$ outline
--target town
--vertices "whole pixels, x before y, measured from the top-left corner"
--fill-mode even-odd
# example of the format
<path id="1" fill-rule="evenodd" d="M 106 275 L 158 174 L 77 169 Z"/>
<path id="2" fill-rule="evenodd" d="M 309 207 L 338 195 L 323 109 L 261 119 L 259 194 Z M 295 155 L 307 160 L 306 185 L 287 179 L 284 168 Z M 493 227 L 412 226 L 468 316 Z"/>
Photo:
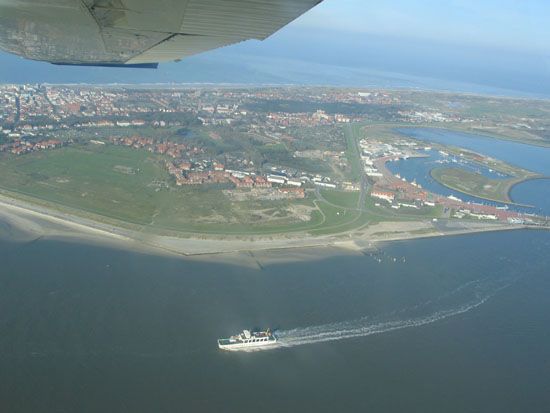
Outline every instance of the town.
<path id="1" fill-rule="evenodd" d="M 158 188 L 202 188 L 220 191 L 229 199 L 240 202 L 251 201 L 313 200 L 326 201 L 321 190 L 357 194 L 357 200 L 372 199 L 368 206 L 372 213 L 412 219 L 469 219 L 520 224 L 536 224 L 542 222 L 536 216 L 511 205 L 460 199 L 460 194 L 446 195 L 425 188 L 414 179 L 408 180 L 389 167 L 397 161 L 431 156 L 432 147 L 393 131 L 395 125 L 425 126 L 438 123 L 463 131 L 473 128 L 503 126 L 499 112 L 503 108 L 497 104 L 493 115 L 473 116 L 466 110 L 456 109 L 478 99 L 470 96 L 453 96 L 461 105 L 439 105 L 446 95 L 428 95 L 434 103 L 430 107 L 424 94 L 421 104 L 412 91 L 359 90 L 327 88 L 232 88 L 182 87 L 158 88 L 31 85 L 2 85 L 0 89 L 0 151 L 7 156 L 28 156 L 32 153 L 66 150 L 70 148 L 93 148 L 99 154 L 102 147 L 117 147 L 149 153 L 170 179 L 152 185 Z M 517 119 L 511 116 L 506 127 L 521 139 L 536 139 L 525 134 L 546 129 L 547 125 L 537 119 Z M 448 158 L 477 168 L 486 167 L 492 160 L 477 154 L 463 151 Z M 119 172 L 140 169 L 117 165 L 113 169 Z M 447 153 L 448 149 L 439 145 L 439 153 Z M 526 172 L 524 178 L 533 177 Z"/>

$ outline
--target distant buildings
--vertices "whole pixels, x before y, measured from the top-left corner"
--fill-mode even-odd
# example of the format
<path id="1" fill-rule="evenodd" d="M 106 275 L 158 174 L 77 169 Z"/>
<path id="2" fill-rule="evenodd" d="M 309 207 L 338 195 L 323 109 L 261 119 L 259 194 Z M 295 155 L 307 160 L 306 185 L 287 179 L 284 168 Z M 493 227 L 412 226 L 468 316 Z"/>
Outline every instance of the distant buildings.
<path id="1" fill-rule="evenodd" d="M 21 155 L 26 153 L 49 149 L 54 149 L 68 144 L 68 142 L 63 142 L 59 140 L 55 139 L 40 140 L 35 142 L 17 139 L 7 144 L 0 145 L 0 152 L 9 152 L 15 155 Z"/>
<path id="2" fill-rule="evenodd" d="M 380 199 L 384 200 L 388 202 L 392 202 L 395 198 L 395 194 L 391 192 L 378 190 L 373 190 L 371 193 L 371 197 Z"/>

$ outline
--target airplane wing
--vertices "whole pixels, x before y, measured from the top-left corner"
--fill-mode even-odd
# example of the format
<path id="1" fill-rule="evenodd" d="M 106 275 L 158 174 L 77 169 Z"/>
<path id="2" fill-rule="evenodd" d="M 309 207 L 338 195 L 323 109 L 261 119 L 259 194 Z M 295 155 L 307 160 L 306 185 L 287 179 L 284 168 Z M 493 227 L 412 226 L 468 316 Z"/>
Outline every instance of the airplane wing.
<path id="1" fill-rule="evenodd" d="M 264 39 L 323 0 L 0 0 L 0 49 L 31 59 L 61 64 L 121 66 L 155 66 L 158 62 L 175 60 L 208 50 L 250 39 Z"/>

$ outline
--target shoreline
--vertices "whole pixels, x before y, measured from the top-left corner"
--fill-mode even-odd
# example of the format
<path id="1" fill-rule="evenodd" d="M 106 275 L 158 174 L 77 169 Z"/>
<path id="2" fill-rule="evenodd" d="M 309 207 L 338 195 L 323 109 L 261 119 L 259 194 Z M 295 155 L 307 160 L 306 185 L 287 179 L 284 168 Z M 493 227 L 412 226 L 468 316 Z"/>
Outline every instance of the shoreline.
<path id="1" fill-rule="evenodd" d="M 508 205 L 520 207 L 525 208 L 537 208 L 533 205 L 518 203 L 513 200 L 511 196 L 511 191 L 514 186 L 527 182 L 531 180 L 540 179 L 550 179 L 550 177 L 546 177 L 541 175 L 537 175 L 530 177 L 521 178 L 517 178 L 511 182 L 510 181 L 506 187 L 506 195 L 508 199 L 507 201 L 484 197 L 471 193 L 465 191 L 454 187 L 440 180 L 433 175 L 434 167 L 429 173 L 431 178 L 441 185 L 447 188 L 460 193 L 483 200 Z"/>
<path id="2" fill-rule="evenodd" d="M 404 129 L 408 128 L 413 129 L 436 129 L 446 131 L 450 131 L 472 135 L 476 135 L 494 140 L 503 140 L 508 142 L 512 142 L 525 145 L 543 148 L 550 148 L 550 143 L 535 141 L 529 141 L 518 138 L 500 134 L 495 134 L 485 130 L 472 129 L 460 127 L 462 125 L 448 125 L 444 126 L 428 124 L 416 125 L 411 124 L 404 127 L 391 128 L 394 129 Z M 397 130 L 395 131 L 405 136 L 410 136 Z M 452 129 L 453 127 L 457 129 Z"/>
<path id="3" fill-rule="evenodd" d="M 300 235 L 255 236 L 218 238 L 205 236 L 200 238 L 147 234 L 102 223 L 52 210 L 1 195 L 0 200 L 0 221 L 6 222 L 12 237 L 18 242 L 17 236 L 13 236 L 13 231 L 19 231 L 19 241 L 33 241 L 37 239 L 49 239 L 112 246 L 138 252 L 201 259 L 211 259 L 215 256 L 226 256 L 237 254 L 251 254 L 272 251 L 285 251 L 285 256 L 292 260 L 301 255 L 308 255 L 302 250 L 323 248 L 341 252 L 360 253 L 374 249 L 386 242 L 504 230 L 525 229 L 529 226 L 465 221 L 434 222 L 430 221 L 382 222 L 341 234 L 324 236 Z"/>
<path id="4" fill-rule="evenodd" d="M 508 195 L 510 199 L 512 199 L 511 194 L 511 192 L 515 186 L 520 184 L 534 180 L 549 180 L 550 182 L 550 176 L 540 175 L 536 176 L 534 176 L 523 180 L 518 182 L 516 182 L 511 185 L 510 186 L 508 190 Z M 531 208 L 535 208 L 535 206 L 530 206 Z"/>

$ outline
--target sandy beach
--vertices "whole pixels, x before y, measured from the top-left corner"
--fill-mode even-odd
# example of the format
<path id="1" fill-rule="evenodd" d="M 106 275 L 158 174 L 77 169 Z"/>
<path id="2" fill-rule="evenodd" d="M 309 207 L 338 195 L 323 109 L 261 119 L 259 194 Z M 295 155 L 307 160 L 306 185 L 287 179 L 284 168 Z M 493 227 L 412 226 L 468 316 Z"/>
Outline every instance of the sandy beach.
<path id="1" fill-rule="evenodd" d="M 376 247 L 382 242 L 490 231 L 520 229 L 526 226 L 494 223 L 463 221 L 440 221 L 382 222 L 343 234 L 324 236 L 312 236 L 308 234 L 301 234 L 270 236 L 224 237 L 206 236 L 171 236 L 148 234 L 110 225 L 28 203 L 16 199 L 0 196 L 0 220 L 3 224 L 3 229 L 11 240 L 26 242 L 41 238 L 64 240 L 72 242 L 99 243 L 146 253 L 201 257 L 212 259 L 212 255 L 230 255 L 236 253 L 251 253 L 263 251 L 289 250 L 284 254 L 287 260 L 298 260 L 310 255 L 298 250 L 316 248 L 331 248 L 336 250 L 359 253 Z"/>

